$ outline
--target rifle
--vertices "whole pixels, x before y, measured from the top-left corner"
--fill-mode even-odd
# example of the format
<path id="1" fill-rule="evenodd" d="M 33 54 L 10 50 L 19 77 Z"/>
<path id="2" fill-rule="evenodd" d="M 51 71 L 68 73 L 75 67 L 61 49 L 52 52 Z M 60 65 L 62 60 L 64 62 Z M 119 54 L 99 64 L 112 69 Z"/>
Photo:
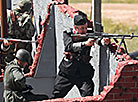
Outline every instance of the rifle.
<path id="1" fill-rule="evenodd" d="M 0 42 L 1 42 L 5 40 L 7 40 L 11 42 L 16 42 L 16 43 L 20 42 L 25 43 L 36 43 L 38 41 L 26 40 L 19 39 L 7 38 L 0 38 Z"/>
<path id="2" fill-rule="evenodd" d="M 124 39 L 131 39 L 135 37 L 138 37 L 138 35 L 134 35 L 134 33 L 130 34 L 131 35 L 117 34 L 113 34 L 101 32 L 96 32 L 92 33 L 80 34 L 71 34 L 72 37 L 76 37 L 87 38 L 92 38 L 96 39 L 101 38 L 99 39 L 106 38 L 110 38 L 117 39 L 121 39 L 120 43 L 117 50 L 115 54 L 115 57 L 118 53 L 118 51 L 122 43 L 124 43 L 124 46 L 126 50 L 126 53 L 129 54 L 127 50 L 127 49 Z"/>
<path id="3" fill-rule="evenodd" d="M 134 35 L 134 33 L 130 34 L 132 35 L 117 34 L 113 34 L 101 32 L 96 32 L 92 33 L 80 34 L 71 34 L 72 37 L 76 37 L 87 38 L 95 38 L 93 39 L 102 38 L 100 39 L 105 38 L 110 38 L 123 39 L 121 38 L 128 39 L 132 39 L 134 37 L 138 37 L 138 35 Z"/>

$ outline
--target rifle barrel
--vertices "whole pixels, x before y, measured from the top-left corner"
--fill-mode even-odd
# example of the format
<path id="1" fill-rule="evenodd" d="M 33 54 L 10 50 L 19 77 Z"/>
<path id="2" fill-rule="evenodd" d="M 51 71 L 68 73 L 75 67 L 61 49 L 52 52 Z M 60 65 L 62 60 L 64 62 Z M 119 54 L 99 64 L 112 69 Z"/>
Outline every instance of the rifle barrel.
<path id="1" fill-rule="evenodd" d="M 122 39 L 123 38 L 128 39 L 132 39 L 134 37 L 138 37 L 138 35 L 134 35 L 133 33 L 130 35 L 116 34 L 105 33 L 99 32 L 101 33 L 97 32 L 99 33 L 94 33 L 80 34 L 76 35 L 78 34 L 73 35 L 75 34 L 70 35 L 76 37 L 90 38 L 104 38 L 102 37 L 107 38 L 111 38 Z"/>
<path id="2" fill-rule="evenodd" d="M 38 41 L 26 40 L 18 39 L 6 38 L 0 38 L 0 41 L 8 40 L 8 41 L 13 42 L 17 42 L 30 43 L 36 43 Z"/>

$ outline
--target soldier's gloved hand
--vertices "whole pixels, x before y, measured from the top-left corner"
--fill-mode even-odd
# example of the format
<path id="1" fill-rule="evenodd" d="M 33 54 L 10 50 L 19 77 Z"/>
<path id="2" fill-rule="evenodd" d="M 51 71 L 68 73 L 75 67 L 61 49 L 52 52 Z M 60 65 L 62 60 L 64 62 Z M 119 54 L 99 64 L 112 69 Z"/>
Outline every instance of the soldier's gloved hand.
<path id="1" fill-rule="evenodd" d="M 31 85 L 27 85 L 27 89 L 32 90 L 33 90 L 33 87 Z"/>

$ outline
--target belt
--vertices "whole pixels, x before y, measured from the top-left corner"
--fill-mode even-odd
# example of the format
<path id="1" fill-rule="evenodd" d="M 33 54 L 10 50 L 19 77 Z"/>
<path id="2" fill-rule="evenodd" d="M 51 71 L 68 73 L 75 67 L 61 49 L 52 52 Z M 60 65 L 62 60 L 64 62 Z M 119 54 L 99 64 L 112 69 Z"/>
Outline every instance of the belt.
<path id="1" fill-rule="evenodd" d="M 92 56 L 90 56 L 78 54 L 73 53 L 69 52 L 65 52 L 64 55 L 65 53 L 65 58 L 69 60 L 72 60 L 73 58 L 79 61 L 81 60 L 86 63 L 89 63 L 90 59 L 91 61 Z"/>

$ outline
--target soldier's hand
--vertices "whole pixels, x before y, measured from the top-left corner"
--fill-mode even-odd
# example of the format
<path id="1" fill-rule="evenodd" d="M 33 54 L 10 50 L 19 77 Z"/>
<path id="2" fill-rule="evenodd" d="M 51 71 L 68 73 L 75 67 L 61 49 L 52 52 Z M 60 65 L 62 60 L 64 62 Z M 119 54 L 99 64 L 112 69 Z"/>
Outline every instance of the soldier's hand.
<path id="1" fill-rule="evenodd" d="M 109 45 L 110 43 L 111 42 L 109 38 L 103 38 L 101 41 L 102 45 Z"/>
<path id="2" fill-rule="evenodd" d="M 85 42 L 85 46 L 93 46 L 95 41 L 94 39 L 90 38 Z"/>
<path id="3" fill-rule="evenodd" d="M 12 44 L 12 43 L 5 39 L 4 40 L 3 44 L 4 42 L 4 46 L 8 46 Z"/>
<path id="4" fill-rule="evenodd" d="M 103 38 L 105 44 L 108 45 L 109 45 L 110 41 L 110 39 L 108 38 Z"/>

